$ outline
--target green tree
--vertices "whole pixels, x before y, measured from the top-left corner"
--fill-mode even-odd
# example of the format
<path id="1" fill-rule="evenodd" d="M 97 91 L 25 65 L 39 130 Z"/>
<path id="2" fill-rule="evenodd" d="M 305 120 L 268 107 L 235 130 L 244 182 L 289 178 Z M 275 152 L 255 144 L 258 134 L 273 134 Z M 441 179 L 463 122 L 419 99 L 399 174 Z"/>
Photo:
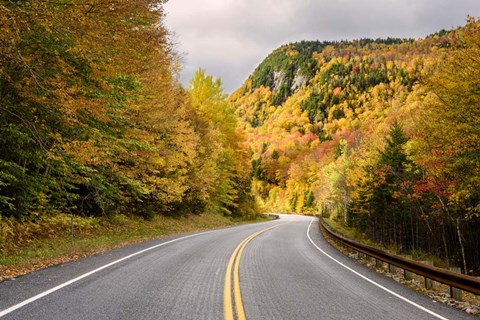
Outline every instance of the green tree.
<path id="1" fill-rule="evenodd" d="M 406 249 L 412 247 L 412 240 L 408 233 L 411 228 L 412 217 L 416 214 L 415 205 L 415 199 L 412 195 L 414 191 L 414 186 L 419 178 L 416 173 L 415 165 L 406 153 L 406 145 L 409 140 L 399 122 L 395 121 L 385 139 L 385 146 L 377 162 L 373 167 L 369 167 L 365 173 L 368 177 L 363 184 L 358 198 L 358 202 L 354 203 L 352 209 L 360 219 L 356 226 L 362 228 L 366 228 L 374 240 L 390 245 L 397 245 Z M 361 214 L 368 216 L 371 221 L 367 226 Z"/>

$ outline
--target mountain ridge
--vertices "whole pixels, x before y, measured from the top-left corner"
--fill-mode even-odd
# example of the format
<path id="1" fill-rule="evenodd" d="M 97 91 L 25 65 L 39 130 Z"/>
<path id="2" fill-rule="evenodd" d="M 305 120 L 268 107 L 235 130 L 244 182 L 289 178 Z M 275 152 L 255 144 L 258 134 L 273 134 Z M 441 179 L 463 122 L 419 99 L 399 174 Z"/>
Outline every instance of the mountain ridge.
<path id="1" fill-rule="evenodd" d="M 394 39 L 376 40 L 366 39 L 336 42 L 305 41 L 281 46 L 266 57 L 242 86 L 229 97 L 245 131 L 250 149 L 253 169 L 253 188 L 257 201 L 268 211 L 320 212 L 355 228 L 384 244 L 398 246 L 404 250 L 421 249 L 453 261 L 462 261 L 465 271 L 468 264 L 478 270 L 479 262 L 467 261 L 467 255 L 477 256 L 478 246 L 467 230 L 478 225 L 478 220 L 470 218 L 480 216 L 478 162 L 472 159 L 479 156 L 478 108 L 479 100 L 475 93 L 480 67 L 475 57 L 479 52 L 480 27 L 478 21 L 470 17 L 465 26 L 448 32 L 443 30 L 422 39 Z M 430 225 L 443 225 L 444 230 L 438 235 L 431 235 Z M 421 236 L 407 230 L 421 230 Z M 462 114 L 470 114 L 467 124 Z M 442 243 L 442 249 L 435 247 L 434 243 Z"/>

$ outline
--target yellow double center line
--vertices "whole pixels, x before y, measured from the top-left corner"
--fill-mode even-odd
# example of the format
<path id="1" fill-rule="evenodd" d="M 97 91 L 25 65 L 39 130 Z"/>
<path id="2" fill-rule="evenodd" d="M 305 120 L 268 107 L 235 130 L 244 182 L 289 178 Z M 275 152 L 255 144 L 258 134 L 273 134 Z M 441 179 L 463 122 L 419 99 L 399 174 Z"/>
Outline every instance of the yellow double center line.
<path id="1" fill-rule="evenodd" d="M 246 320 L 246 318 L 241 295 L 239 275 L 239 268 L 241 256 L 246 245 L 255 237 L 269 230 L 285 224 L 285 223 L 280 224 L 263 229 L 253 234 L 246 238 L 237 246 L 229 260 L 225 276 L 224 295 L 224 320 L 234 320 L 236 315 L 236 320 Z M 233 270 L 233 290 L 234 300 L 232 303 L 232 268 Z M 234 315 L 233 302 L 235 306 L 235 313 Z"/>

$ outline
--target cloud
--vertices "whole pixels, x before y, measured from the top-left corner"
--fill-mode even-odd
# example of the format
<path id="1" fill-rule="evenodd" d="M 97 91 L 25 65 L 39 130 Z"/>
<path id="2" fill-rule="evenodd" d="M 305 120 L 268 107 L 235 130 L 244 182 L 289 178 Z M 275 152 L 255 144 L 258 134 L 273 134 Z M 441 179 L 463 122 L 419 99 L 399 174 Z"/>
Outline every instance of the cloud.
<path id="1" fill-rule="evenodd" d="M 166 26 L 177 35 L 178 52 L 184 53 L 184 68 L 180 78 L 185 85 L 196 70 L 201 67 L 214 76 L 221 78 L 227 92 L 231 92 L 240 86 L 254 69 L 269 53 L 282 44 L 303 40 L 337 40 L 386 37 L 419 38 L 443 29 L 449 29 L 465 24 L 467 15 L 480 16 L 480 7 L 477 0 L 334 0 L 206 0 L 202 1 L 180 0 L 170 0 L 165 7 L 167 15 Z"/>

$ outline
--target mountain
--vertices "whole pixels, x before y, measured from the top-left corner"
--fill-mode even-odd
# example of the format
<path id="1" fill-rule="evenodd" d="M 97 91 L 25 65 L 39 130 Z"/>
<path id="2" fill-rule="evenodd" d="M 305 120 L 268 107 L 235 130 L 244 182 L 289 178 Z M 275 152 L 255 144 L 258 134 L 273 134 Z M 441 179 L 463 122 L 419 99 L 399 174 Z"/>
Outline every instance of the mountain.
<path id="1" fill-rule="evenodd" d="M 304 41 L 281 46 L 265 58 L 240 88 L 229 97 L 246 133 L 251 154 L 254 192 L 257 200 L 267 210 L 299 212 L 321 212 L 363 232 L 374 240 L 406 250 L 426 250 L 452 261 L 461 262 L 465 270 L 479 267 L 479 245 L 469 230 L 479 227 L 480 205 L 480 132 L 479 61 L 480 29 L 478 21 L 470 17 L 465 26 L 456 30 L 439 32 L 422 39 L 366 39 L 336 42 Z M 434 225 L 442 225 L 441 230 L 431 230 Z"/>

